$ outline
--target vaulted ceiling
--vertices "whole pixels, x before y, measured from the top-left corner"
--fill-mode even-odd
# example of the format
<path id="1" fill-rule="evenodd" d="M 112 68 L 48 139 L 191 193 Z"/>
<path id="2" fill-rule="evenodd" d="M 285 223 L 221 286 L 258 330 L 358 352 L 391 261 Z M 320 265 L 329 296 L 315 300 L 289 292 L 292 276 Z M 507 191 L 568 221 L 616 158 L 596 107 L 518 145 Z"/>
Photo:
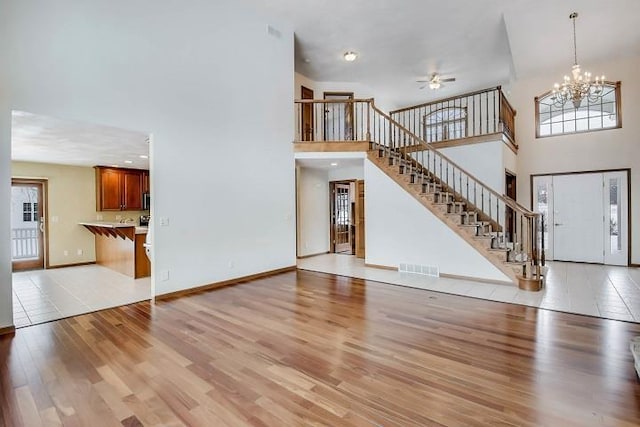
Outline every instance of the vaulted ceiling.
<path id="1" fill-rule="evenodd" d="M 578 58 L 583 67 L 599 74 L 601 70 L 591 70 L 587 64 L 622 55 L 640 55 L 640 0 L 610 0 L 606 2 L 593 0 L 393 0 L 253 0 L 260 3 L 281 19 L 292 24 L 296 38 L 295 70 L 316 81 L 358 82 L 374 89 L 377 96 L 385 97 L 401 104 L 438 98 L 499 84 L 507 85 L 515 79 L 550 72 L 550 84 L 559 77 L 552 73 L 563 67 L 569 70 L 573 60 L 572 26 L 568 15 L 574 11 L 580 12 L 577 24 Z M 457 81 L 436 92 L 420 90 L 417 81 L 433 72 L 441 73 L 445 77 L 456 76 Z M 359 52 L 359 58 L 353 63 L 344 62 L 342 54 L 348 50 Z"/>

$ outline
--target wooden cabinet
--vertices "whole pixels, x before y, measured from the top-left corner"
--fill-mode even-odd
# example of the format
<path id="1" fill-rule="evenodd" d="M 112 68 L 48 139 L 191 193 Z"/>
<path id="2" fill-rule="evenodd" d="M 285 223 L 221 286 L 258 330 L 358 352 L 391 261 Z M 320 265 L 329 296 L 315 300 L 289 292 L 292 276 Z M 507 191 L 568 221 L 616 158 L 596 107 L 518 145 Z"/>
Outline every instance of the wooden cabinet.
<path id="1" fill-rule="evenodd" d="M 146 172 L 148 177 L 148 171 L 96 166 L 96 199 L 98 211 L 123 211 L 132 210 L 137 211 L 142 210 L 142 197 L 144 182 L 143 174 Z"/>
<path id="2" fill-rule="evenodd" d="M 142 192 L 145 193 L 150 193 L 149 171 L 143 169 L 142 174 Z"/>

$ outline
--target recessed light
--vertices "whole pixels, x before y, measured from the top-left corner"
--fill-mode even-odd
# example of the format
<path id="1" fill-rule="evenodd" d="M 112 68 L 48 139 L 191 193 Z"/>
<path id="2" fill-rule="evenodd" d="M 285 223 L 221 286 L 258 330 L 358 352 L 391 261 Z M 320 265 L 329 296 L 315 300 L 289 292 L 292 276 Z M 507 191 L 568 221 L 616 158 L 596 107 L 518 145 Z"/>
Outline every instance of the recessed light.
<path id="1" fill-rule="evenodd" d="M 343 56 L 346 61 L 351 62 L 356 60 L 358 56 L 357 52 L 349 51 L 347 52 L 345 52 Z"/>
<path id="2" fill-rule="evenodd" d="M 115 168 L 119 167 L 119 165 L 115 164 L 113 164 L 110 166 Z"/>
<path id="3" fill-rule="evenodd" d="M 333 166 L 337 166 L 339 164 L 335 162 L 333 162 L 329 165 Z"/>
<path id="4" fill-rule="evenodd" d="M 139 157 L 142 159 L 147 159 L 150 157 L 147 155 L 140 155 Z"/>
<path id="5" fill-rule="evenodd" d="M 125 160 L 124 163 L 127 164 L 133 164 L 133 161 L 129 160 Z"/>

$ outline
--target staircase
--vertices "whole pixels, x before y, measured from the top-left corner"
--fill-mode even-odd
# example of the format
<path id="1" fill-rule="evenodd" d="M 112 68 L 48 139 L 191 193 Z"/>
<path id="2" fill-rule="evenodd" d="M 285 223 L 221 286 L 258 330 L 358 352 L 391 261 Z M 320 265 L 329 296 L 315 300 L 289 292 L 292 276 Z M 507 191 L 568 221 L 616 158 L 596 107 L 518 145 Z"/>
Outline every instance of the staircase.
<path id="1" fill-rule="evenodd" d="M 328 122 L 339 130 L 333 130 L 331 143 L 336 144 L 336 135 L 346 135 L 341 142 L 346 145 L 368 143 L 367 158 L 399 185 L 521 288 L 528 290 L 540 290 L 544 279 L 541 273 L 544 255 L 537 237 L 541 229 L 540 216 L 497 193 L 391 117 L 377 108 L 372 99 L 334 102 L 331 108 L 326 108 L 327 101 L 307 100 L 297 101 L 300 127 L 298 135 L 305 135 L 304 140 L 308 144 L 317 144 L 323 141 L 316 129 L 309 131 L 308 121 L 309 111 L 320 111 L 324 113 L 312 119 L 312 124 L 325 126 L 324 136 Z M 331 111 L 335 116 L 328 121 L 326 111 Z M 501 113 L 495 116 L 496 121 L 503 117 Z M 320 109 L 313 104 L 321 104 Z"/>

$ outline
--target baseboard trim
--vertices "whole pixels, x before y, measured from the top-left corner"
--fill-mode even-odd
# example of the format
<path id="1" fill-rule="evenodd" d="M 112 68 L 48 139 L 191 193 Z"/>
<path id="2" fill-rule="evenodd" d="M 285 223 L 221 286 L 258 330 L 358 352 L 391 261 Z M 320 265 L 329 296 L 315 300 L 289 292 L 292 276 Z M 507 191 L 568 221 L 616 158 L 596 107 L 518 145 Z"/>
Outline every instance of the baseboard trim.
<path id="1" fill-rule="evenodd" d="M 461 280 L 465 280 L 489 284 L 498 284 L 503 285 L 514 286 L 514 283 L 510 281 L 494 280 L 475 277 L 469 276 L 456 275 L 444 273 L 440 273 L 440 277 L 444 278 Z"/>
<path id="2" fill-rule="evenodd" d="M 631 267 L 640 267 L 640 264 L 636 263 L 632 263 L 628 265 Z"/>
<path id="3" fill-rule="evenodd" d="M 96 262 L 95 261 L 92 261 L 88 262 L 84 262 L 68 264 L 64 264 L 51 266 L 48 266 L 47 269 L 57 269 L 61 268 L 74 267 L 90 265 L 96 264 Z"/>
<path id="4" fill-rule="evenodd" d="M 398 267 L 396 267 L 381 265 L 365 263 L 365 267 L 388 270 L 393 271 L 398 271 Z"/>
<path id="5" fill-rule="evenodd" d="M 196 287 L 163 294 L 155 296 L 155 301 L 157 302 L 170 300 L 201 292 L 209 291 L 221 288 L 267 277 L 287 272 L 295 271 L 297 268 L 295 265 L 274 270 L 267 271 L 250 275 L 227 280 Z"/>
<path id="6" fill-rule="evenodd" d="M 0 328 L 0 336 L 7 335 L 14 335 L 15 333 L 15 326 L 10 326 L 6 327 Z"/>
<path id="7" fill-rule="evenodd" d="M 301 256 L 297 256 L 297 259 L 304 259 L 313 257 L 323 255 L 329 254 L 331 252 L 329 251 L 324 251 L 326 252 L 321 252 L 307 255 Z"/>

